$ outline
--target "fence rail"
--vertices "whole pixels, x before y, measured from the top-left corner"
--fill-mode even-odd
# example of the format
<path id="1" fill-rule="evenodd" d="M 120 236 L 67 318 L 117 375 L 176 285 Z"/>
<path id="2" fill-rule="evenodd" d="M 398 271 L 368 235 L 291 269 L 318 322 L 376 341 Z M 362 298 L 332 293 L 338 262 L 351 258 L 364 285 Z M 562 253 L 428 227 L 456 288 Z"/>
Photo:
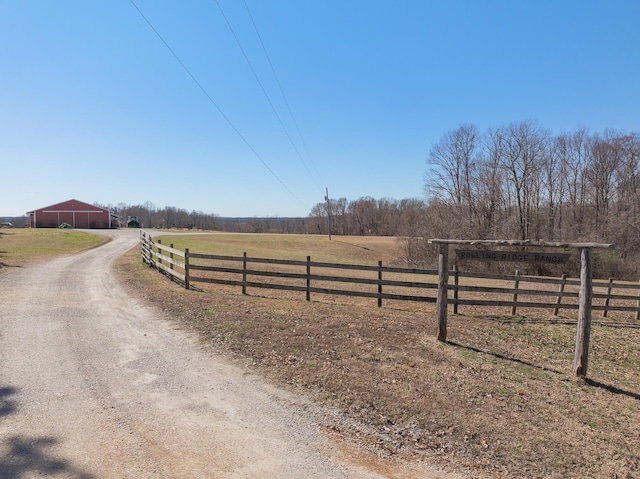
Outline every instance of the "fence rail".
<path id="1" fill-rule="evenodd" d="M 154 242 L 151 236 L 141 230 L 141 254 L 143 261 L 152 267 L 171 277 L 175 280 L 188 284 L 187 272 L 188 268 L 186 255 L 183 251 L 176 249 L 171 245 L 168 247 L 162 244 L 161 241 Z M 183 274 L 175 270 L 176 267 L 182 270 Z M 182 261 L 174 259 L 177 257 L 182 259 Z"/>
<path id="2" fill-rule="evenodd" d="M 206 283 L 241 287 L 245 295 L 248 288 L 270 289 L 304 293 L 308 302 L 313 294 L 361 297 L 375 299 L 379 307 L 387 300 L 433 303 L 437 301 L 438 271 L 422 269 L 375 265 L 357 265 L 312 261 L 309 256 L 306 260 L 290 260 L 248 257 L 246 253 L 242 256 L 217 255 L 182 251 L 154 240 L 144 230 L 141 234 L 141 255 L 144 262 L 188 288 L 195 283 Z M 462 306 L 508 307 L 514 316 L 520 308 L 552 309 L 554 315 L 558 315 L 560 309 L 577 310 L 580 279 L 559 278 L 519 275 L 506 275 L 466 272 L 455 270 L 449 272 L 449 302 L 457 314 Z M 612 311 L 635 313 L 635 320 L 640 319 L 640 283 L 610 280 L 593 280 L 593 310 L 602 312 L 604 318 Z M 262 270 L 259 265 L 269 265 Z"/>

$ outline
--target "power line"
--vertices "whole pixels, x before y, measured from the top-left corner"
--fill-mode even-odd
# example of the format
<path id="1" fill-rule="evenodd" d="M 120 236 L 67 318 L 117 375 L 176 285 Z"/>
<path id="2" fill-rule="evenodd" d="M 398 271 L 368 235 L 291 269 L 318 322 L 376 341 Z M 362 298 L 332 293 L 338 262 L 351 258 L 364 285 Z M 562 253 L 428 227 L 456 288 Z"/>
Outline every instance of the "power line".
<path id="1" fill-rule="evenodd" d="M 262 82 L 240 41 L 223 10 L 219 0 L 215 0 L 219 10 L 225 22 L 236 42 L 244 58 L 255 78 L 262 92 L 270 106 L 275 116 L 297 155 L 300 160 L 314 182 L 316 182 L 303 159 L 297 147 L 293 141 L 286 127 L 273 103 Z M 320 186 L 316 183 L 318 187 Z"/>
<path id="2" fill-rule="evenodd" d="M 248 4 L 246 0 L 243 1 L 253 27 L 274 77 L 289 113 L 294 124 L 301 142 L 304 147 L 308 157 L 310 158 L 316 172 L 319 175 L 301 131 L 294 115 L 283 88 L 262 38 L 260 34 Z M 298 154 L 305 168 L 318 188 L 322 188 L 316 181 L 303 158 Z"/>
<path id="3" fill-rule="evenodd" d="M 258 153 L 230 119 L 213 99 L 175 52 L 165 40 L 136 4 L 134 0 L 129 1 L 148 25 L 192 80 L 198 87 L 229 125 L 256 157 L 278 182 L 300 203 L 307 208 L 309 207 L 296 195 L 290 189 L 277 175 L 266 162 Z"/>

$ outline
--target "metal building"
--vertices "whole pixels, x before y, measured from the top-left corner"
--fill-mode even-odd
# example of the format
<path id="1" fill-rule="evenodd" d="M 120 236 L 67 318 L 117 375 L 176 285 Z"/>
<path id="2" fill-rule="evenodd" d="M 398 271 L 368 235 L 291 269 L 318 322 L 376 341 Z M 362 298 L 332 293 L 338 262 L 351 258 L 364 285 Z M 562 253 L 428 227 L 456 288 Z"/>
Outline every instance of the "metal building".
<path id="1" fill-rule="evenodd" d="M 30 216 L 30 226 L 37 228 L 56 228 L 66 224 L 76 228 L 86 229 L 97 228 L 112 228 L 112 214 L 110 210 L 73 199 L 67 201 L 31 211 L 26 213 Z"/>

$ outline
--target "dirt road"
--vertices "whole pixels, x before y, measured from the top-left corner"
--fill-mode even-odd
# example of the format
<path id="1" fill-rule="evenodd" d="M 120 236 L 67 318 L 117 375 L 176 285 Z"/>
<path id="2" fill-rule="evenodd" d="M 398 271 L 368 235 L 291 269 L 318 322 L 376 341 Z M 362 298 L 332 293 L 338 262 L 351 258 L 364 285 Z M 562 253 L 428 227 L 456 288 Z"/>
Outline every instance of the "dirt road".
<path id="1" fill-rule="evenodd" d="M 103 232 L 114 236 L 111 242 L 85 253 L 11 271 L 0 278 L 0 479 L 19 479 L 35 477 L 94 478 L 365 478 L 410 476 L 364 464 L 321 433 L 319 409 L 302 399 L 277 389 L 200 346 L 196 338 L 173 326 L 161 313 L 128 297 L 109 271 L 110 262 L 138 242 L 138 231 Z M 424 471 L 418 477 L 445 477 Z"/>

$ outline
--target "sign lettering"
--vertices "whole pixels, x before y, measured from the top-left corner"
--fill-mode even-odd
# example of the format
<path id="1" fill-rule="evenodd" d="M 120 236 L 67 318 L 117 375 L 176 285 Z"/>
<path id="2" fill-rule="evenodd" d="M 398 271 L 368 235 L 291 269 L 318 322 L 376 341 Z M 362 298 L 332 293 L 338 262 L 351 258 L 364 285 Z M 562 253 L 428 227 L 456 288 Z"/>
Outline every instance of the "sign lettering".
<path id="1" fill-rule="evenodd" d="M 460 260 L 491 261 L 525 262 L 534 263 L 559 264 L 566 264 L 571 255 L 566 253 L 544 252 L 510 251 L 473 250 L 464 250 L 456 249 L 455 252 Z"/>

